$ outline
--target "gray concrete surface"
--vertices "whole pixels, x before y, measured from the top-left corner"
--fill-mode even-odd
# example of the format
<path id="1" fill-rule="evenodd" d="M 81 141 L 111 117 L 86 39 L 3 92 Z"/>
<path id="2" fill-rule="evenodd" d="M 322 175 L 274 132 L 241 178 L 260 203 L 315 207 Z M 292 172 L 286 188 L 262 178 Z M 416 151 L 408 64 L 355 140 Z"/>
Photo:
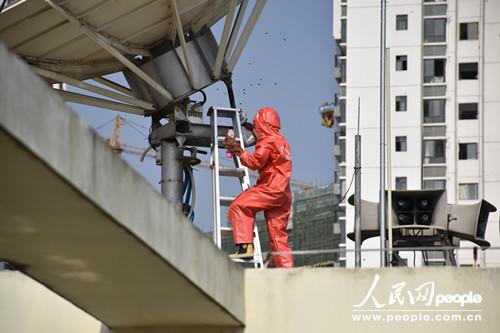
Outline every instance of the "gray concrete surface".
<path id="1" fill-rule="evenodd" d="M 245 333 L 271 332 L 276 333 L 301 333 L 305 332 L 324 333 L 338 332 L 377 333 L 420 333 L 424 332 L 455 333 L 500 333 L 500 317 L 498 313 L 500 306 L 500 268 L 469 268 L 429 267 L 427 268 L 339 269 L 324 268 L 310 269 L 303 268 L 291 270 L 247 270 L 245 298 L 246 304 L 246 322 Z M 478 295 L 473 303 L 435 302 L 442 299 L 461 297 L 465 300 L 468 294 Z"/>
<path id="2" fill-rule="evenodd" d="M 182 326 L 239 327 L 244 323 L 244 273 L 242 268 L 233 263 L 163 198 L 121 158 L 113 153 L 103 140 L 83 121 L 40 79 L 21 61 L 0 44 L 0 228 L 0 258 L 12 262 L 24 272 L 80 308 L 111 327 L 118 329 L 138 327 Z"/>
<path id="3" fill-rule="evenodd" d="M 16 271 L 0 271 L 0 312 L 1 332 L 29 333 L 33 332 L 42 333 L 61 333 L 65 332 L 78 333 L 108 333 L 109 331 L 97 320 L 54 293 L 44 286 L 25 275 Z"/>

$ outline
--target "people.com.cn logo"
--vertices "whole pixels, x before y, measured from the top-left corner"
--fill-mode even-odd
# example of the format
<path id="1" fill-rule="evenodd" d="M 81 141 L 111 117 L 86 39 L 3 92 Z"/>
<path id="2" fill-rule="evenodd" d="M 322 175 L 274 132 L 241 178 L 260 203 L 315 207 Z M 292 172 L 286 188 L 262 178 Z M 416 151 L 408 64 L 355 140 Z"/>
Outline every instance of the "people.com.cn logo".
<path id="1" fill-rule="evenodd" d="M 439 307 L 444 304 L 455 304 L 463 307 L 467 304 L 478 304 L 482 302 L 482 296 L 472 291 L 464 294 L 450 294 L 436 293 L 436 285 L 434 281 L 428 281 L 415 288 L 408 288 L 406 282 L 402 281 L 392 285 L 391 289 L 387 298 L 382 300 L 375 298 L 374 294 L 380 278 L 377 273 L 366 295 L 360 303 L 352 306 L 355 308 L 363 307 L 372 303 L 376 309 L 380 309 L 386 306 L 397 305 L 423 306 L 428 307 L 432 306 Z"/>

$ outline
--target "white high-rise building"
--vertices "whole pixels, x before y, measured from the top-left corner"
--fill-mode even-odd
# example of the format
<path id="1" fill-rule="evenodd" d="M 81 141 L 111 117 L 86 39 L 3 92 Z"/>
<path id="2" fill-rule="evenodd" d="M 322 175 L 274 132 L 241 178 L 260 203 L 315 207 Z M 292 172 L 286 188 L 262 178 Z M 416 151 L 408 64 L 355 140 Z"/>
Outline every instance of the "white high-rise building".
<path id="1" fill-rule="evenodd" d="M 448 203 L 468 204 L 484 198 L 500 209 L 500 0 L 395 0 L 387 2 L 386 40 L 388 52 L 388 103 L 391 121 L 392 189 L 434 189 L 447 188 Z M 358 97 L 360 101 L 360 133 L 362 137 L 362 198 L 367 200 L 379 202 L 380 42 L 380 0 L 335 0 L 333 30 L 338 49 L 335 65 L 335 75 L 341 87 L 335 116 L 340 128 L 336 136 L 335 154 L 339 160 L 340 193 L 344 193 L 353 174 L 354 158 L 354 137 L 357 125 Z M 494 246 L 500 246 L 498 211 L 490 215 L 485 238 Z M 487 266 L 500 266 L 500 250 L 480 253 L 479 262 Z M 363 266 L 379 266 L 379 254 L 376 252 L 363 253 Z M 354 208 L 348 204 L 345 209 L 346 231 L 353 232 Z M 471 264 L 472 252 L 463 250 L 458 253 L 459 264 Z M 380 244 L 379 237 L 363 242 L 363 248 L 377 248 Z M 345 266 L 354 267 L 354 255 L 347 253 Z M 414 257 L 412 252 L 406 256 L 411 266 Z M 346 248 L 354 248 L 354 242 L 346 240 Z M 417 253 L 416 264 L 422 262 Z M 355 190 L 352 185 L 349 195 Z"/>

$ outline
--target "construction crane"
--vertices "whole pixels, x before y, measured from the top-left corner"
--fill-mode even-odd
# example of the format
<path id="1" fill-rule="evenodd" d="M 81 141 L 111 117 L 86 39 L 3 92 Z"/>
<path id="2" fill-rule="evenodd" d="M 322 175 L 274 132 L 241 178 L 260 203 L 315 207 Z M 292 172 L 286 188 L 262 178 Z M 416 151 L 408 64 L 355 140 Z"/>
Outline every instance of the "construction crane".
<path id="1" fill-rule="evenodd" d="M 109 137 L 106 141 L 115 153 L 126 153 L 139 156 L 143 156 L 149 158 L 156 159 L 157 157 L 154 151 L 150 151 L 146 152 L 144 148 L 136 147 L 127 145 L 122 143 L 121 136 L 121 128 L 122 124 L 128 124 L 128 121 L 120 116 L 115 117 L 115 124 L 113 134 L 110 138 Z M 290 183 L 292 187 L 302 190 L 312 189 L 314 185 L 308 182 L 292 179 Z M 201 161 L 202 162 L 195 166 L 205 169 L 211 169 L 211 165 L 207 162 Z M 253 179 L 258 179 L 259 175 L 257 172 L 250 170 L 249 176 Z M 227 166 L 228 170 L 231 168 Z M 226 166 L 220 166 L 223 168 Z"/>

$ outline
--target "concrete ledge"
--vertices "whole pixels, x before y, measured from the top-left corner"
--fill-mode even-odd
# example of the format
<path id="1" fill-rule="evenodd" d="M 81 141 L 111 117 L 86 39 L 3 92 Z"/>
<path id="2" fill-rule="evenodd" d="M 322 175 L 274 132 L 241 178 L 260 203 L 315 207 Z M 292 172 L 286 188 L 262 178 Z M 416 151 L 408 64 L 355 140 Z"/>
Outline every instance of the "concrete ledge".
<path id="1" fill-rule="evenodd" d="M 432 268 L 343 269 L 307 269 L 246 271 L 246 322 L 245 333 L 269 332 L 280 333 L 310 332 L 321 333 L 325 332 L 394 333 L 451 332 L 455 333 L 486 332 L 500 332 L 500 317 L 497 312 L 500 307 L 500 268 L 485 269 L 436 267 Z M 480 294 L 480 302 L 473 302 L 462 304 L 453 302 L 449 303 L 436 302 L 438 295 L 451 295 L 451 297 Z M 414 297 L 412 302 L 410 294 Z"/>
<path id="2" fill-rule="evenodd" d="M 197 325 L 240 326 L 244 321 L 244 301 L 241 295 L 244 288 L 243 269 L 232 262 L 195 228 L 122 159 L 113 153 L 102 139 L 94 132 L 20 60 L 0 45 L 0 147 L 2 154 L 0 173 L 0 258 L 16 263 L 25 272 L 71 302 L 112 327 L 154 326 L 163 325 Z"/>

